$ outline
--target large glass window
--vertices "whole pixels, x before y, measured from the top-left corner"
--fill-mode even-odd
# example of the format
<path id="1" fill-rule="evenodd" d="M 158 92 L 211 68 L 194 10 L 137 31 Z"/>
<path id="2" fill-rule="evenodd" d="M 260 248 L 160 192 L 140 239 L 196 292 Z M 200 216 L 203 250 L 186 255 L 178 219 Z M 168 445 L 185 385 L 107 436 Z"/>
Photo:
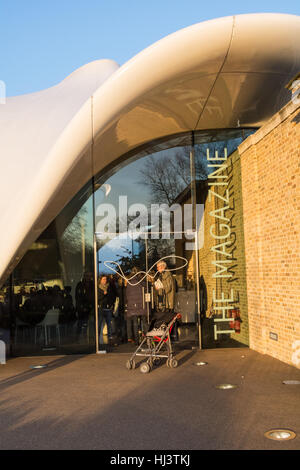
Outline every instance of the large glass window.
<path id="1" fill-rule="evenodd" d="M 0 350 L 0 364 L 5 362 L 7 357 L 9 357 L 11 352 L 10 347 L 11 340 L 10 336 L 11 324 L 11 315 L 13 298 L 12 294 L 11 285 L 11 281 L 7 281 L 0 289 Z"/>
<path id="2" fill-rule="evenodd" d="M 14 355 L 85 352 L 94 351 L 95 338 L 94 311 L 94 278 L 93 245 L 93 215 L 92 186 L 90 182 L 64 209 L 61 213 L 48 227 L 30 248 L 13 273 L 12 294 L 13 298 L 12 313 L 12 350 Z"/>

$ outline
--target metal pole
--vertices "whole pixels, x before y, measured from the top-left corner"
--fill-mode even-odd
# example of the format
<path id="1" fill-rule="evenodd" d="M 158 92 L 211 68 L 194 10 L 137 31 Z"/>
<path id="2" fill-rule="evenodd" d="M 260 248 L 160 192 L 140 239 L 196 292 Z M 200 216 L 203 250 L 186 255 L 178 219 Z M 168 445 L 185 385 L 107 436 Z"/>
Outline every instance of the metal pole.
<path id="1" fill-rule="evenodd" d="M 98 263 L 97 242 L 96 235 L 94 232 L 94 287 L 95 293 L 94 291 L 95 305 L 95 326 L 96 346 L 96 353 L 98 353 L 99 349 L 99 338 L 98 327 L 99 323 L 98 318 Z"/>
<path id="2" fill-rule="evenodd" d="M 98 321 L 98 255 L 97 248 L 96 229 L 95 212 L 96 214 L 95 207 L 95 182 L 94 173 L 95 175 L 94 166 L 94 128 L 93 115 L 94 111 L 93 102 L 93 96 L 91 96 L 91 160 L 92 182 L 92 190 L 93 212 L 93 238 L 94 260 L 94 298 L 95 304 L 94 302 L 95 308 L 95 338 L 96 354 L 99 350 L 99 344 Z"/>
<path id="3" fill-rule="evenodd" d="M 147 230 L 145 241 L 145 252 L 146 272 L 148 273 L 148 232 Z M 147 319 L 148 325 L 150 322 L 150 315 L 149 302 L 146 302 L 147 308 Z M 149 290 L 149 286 L 148 275 L 146 277 L 146 291 L 148 297 Z"/>
<path id="4" fill-rule="evenodd" d="M 200 298 L 200 274 L 198 252 L 198 225 L 197 221 L 196 198 L 196 188 L 195 165 L 195 154 L 194 133 L 192 133 L 192 145 L 190 153 L 190 162 L 191 184 L 191 199 L 193 210 L 193 228 L 195 232 L 195 254 L 196 288 L 197 310 L 198 329 L 199 343 L 199 349 L 202 349 L 202 335 L 201 331 Z"/>
<path id="5" fill-rule="evenodd" d="M 196 250 L 195 256 L 196 266 L 197 281 L 196 285 L 197 291 L 197 306 L 198 326 L 199 344 L 199 348 L 201 351 L 202 347 L 202 336 L 201 321 L 200 300 L 200 287 L 199 283 L 200 277 L 200 270 L 198 254 L 198 230 L 196 230 L 195 246 Z"/>

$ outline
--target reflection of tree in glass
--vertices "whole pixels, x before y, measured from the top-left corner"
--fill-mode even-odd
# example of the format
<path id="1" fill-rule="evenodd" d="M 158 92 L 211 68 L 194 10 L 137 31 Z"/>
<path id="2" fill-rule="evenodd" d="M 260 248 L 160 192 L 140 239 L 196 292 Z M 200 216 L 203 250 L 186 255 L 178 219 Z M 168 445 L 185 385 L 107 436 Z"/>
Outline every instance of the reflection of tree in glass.
<path id="1" fill-rule="evenodd" d="M 124 246 L 121 246 L 122 250 L 124 254 L 122 255 L 117 255 L 116 261 L 120 266 L 122 270 L 126 275 L 130 274 L 133 267 L 137 267 L 139 271 L 145 271 L 145 246 L 146 245 L 142 244 L 138 253 L 133 253 L 133 250 L 128 248 Z M 117 265 L 112 267 L 117 270 Z"/>
<path id="2" fill-rule="evenodd" d="M 85 250 L 89 253 L 93 251 L 92 241 L 86 232 L 88 225 L 88 212 L 87 208 L 83 206 L 78 213 L 73 219 L 64 232 L 62 236 L 62 240 L 65 252 L 82 253 L 82 248 L 83 242 L 85 245 Z"/>
<path id="3" fill-rule="evenodd" d="M 168 155 L 158 158 L 151 156 L 146 159 L 144 167 L 140 172 L 142 176 L 141 184 L 149 186 L 152 197 L 152 202 L 161 203 L 166 203 L 171 206 L 176 200 L 179 194 L 187 188 L 191 182 L 190 159 L 190 148 L 184 147 L 177 150 L 174 155 Z M 202 180 L 207 178 L 207 173 L 205 160 L 199 155 L 200 158 L 195 158 L 195 171 L 196 179 Z"/>
<path id="4" fill-rule="evenodd" d="M 149 239 L 148 244 L 148 264 L 149 268 L 160 259 L 166 256 L 175 255 L 175 245 L 173 239 L 165 239 L 159 238 L 161 239 Z M 166 260 L 169 269 L 175 266 L 174 262 L 172 265 L 172 257 Z"/>
<path id="5" fill-rule="evenodd" d="M 120 266 L 122 270 L 126 275 L 130 274 L 133 267 L 137 267 L 139 271 L 146 271 L 146 262 L 145 243 L 141 243 L 138 253 L 134 252 L 130 248 L 123 246 L 119 247 L 122 249 L 123 253 L 122 255 L 116 255 L 116 261 Z M 172 239 L 161 239 L 153 240 L 149 239 L 148 242 L 148 248 L 147 252 L 148 260 L 148 269 L 150 269 L 158 260 L 162 258 L 174 254 L 175 256 L 175 246 Z M 174 268 L 175 264 L 170 257 L 167 261 L 168 268 Z M 117 270 L 117 265 L 112 267 Z"/>
<path id="6" fill-rule="evenodd" d="M 197 180 L 202 179 L 206 179 L 208 174 L 214 171 L 214 167 L 208 167 L 208 164 L 224 164 L 225 148 L 228 156 L 237 149 L 237 146 L 242 142 L 242 138 L 238 136 L 238 138 L 226 140 L 218 141 L 214 141 L 206 143 L 200 144 L 195 145 L 195 155 L 196 177 Z M 204 166 L 206 174 L 206 178 L 199 178 L 197 175 L 197 166 L 200 162 Z M 221 157 L 221 160 L 215 160 L 211 161 L 207 160 L 207 153 L 208 149 L 210 159 L 213 159 L 217 157 Z"/>

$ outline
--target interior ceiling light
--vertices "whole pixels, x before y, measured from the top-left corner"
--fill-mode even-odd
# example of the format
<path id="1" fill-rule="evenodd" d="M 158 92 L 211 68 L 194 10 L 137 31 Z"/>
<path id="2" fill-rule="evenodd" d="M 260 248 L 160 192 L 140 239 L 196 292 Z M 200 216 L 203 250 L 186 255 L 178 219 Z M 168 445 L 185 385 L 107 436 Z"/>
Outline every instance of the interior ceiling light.
<path id="1" fill-rule="evenodd" d="M 287 429 L 272 429 L 264 434 L 265 437 L 272 440 L 283 441 L 294 439 L 296 436 L 295 432 L 292 431 Z"/>
<path id="2" fill-rule="evenodd" d="M 201 362 L 203 361 L 199 362 L 196 362 L 195 365 L 198 366 L 202 366 L 207 365 L 207 362 Z"/>
<path id="3" fill-rule="evenodd" d="M 224 390 L 237 388 L 237 385 L 233 384 L 219 384 L 221 385 L 217 385 L 216 388 Z"/>

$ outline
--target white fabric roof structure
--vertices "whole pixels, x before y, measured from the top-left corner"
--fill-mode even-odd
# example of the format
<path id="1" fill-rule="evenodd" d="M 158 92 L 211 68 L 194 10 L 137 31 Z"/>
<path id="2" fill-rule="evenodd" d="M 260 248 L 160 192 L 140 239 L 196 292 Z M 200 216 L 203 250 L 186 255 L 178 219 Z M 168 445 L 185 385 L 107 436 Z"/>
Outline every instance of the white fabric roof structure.
<path id="1" fill-rule="evenodd" d="M 168 36 L 140 53 L 121 67 L 111 60 L 94 61 L 78 69 L 57 85 L 41 92 L 10 98 L 0 108 L 0 154 L 1 162 L 0 185 L 0 278 L 6 278 L 32 243 L 71 199 L 93 175 L 106 168 L 124 154 L 152 140 L 179 133 L 194 130 L 261 126 L 291 98 L 285 86 L 300 69 L 300 16 L 280 14 L 249 14 L 216 19 L 193 25 Z"/>

